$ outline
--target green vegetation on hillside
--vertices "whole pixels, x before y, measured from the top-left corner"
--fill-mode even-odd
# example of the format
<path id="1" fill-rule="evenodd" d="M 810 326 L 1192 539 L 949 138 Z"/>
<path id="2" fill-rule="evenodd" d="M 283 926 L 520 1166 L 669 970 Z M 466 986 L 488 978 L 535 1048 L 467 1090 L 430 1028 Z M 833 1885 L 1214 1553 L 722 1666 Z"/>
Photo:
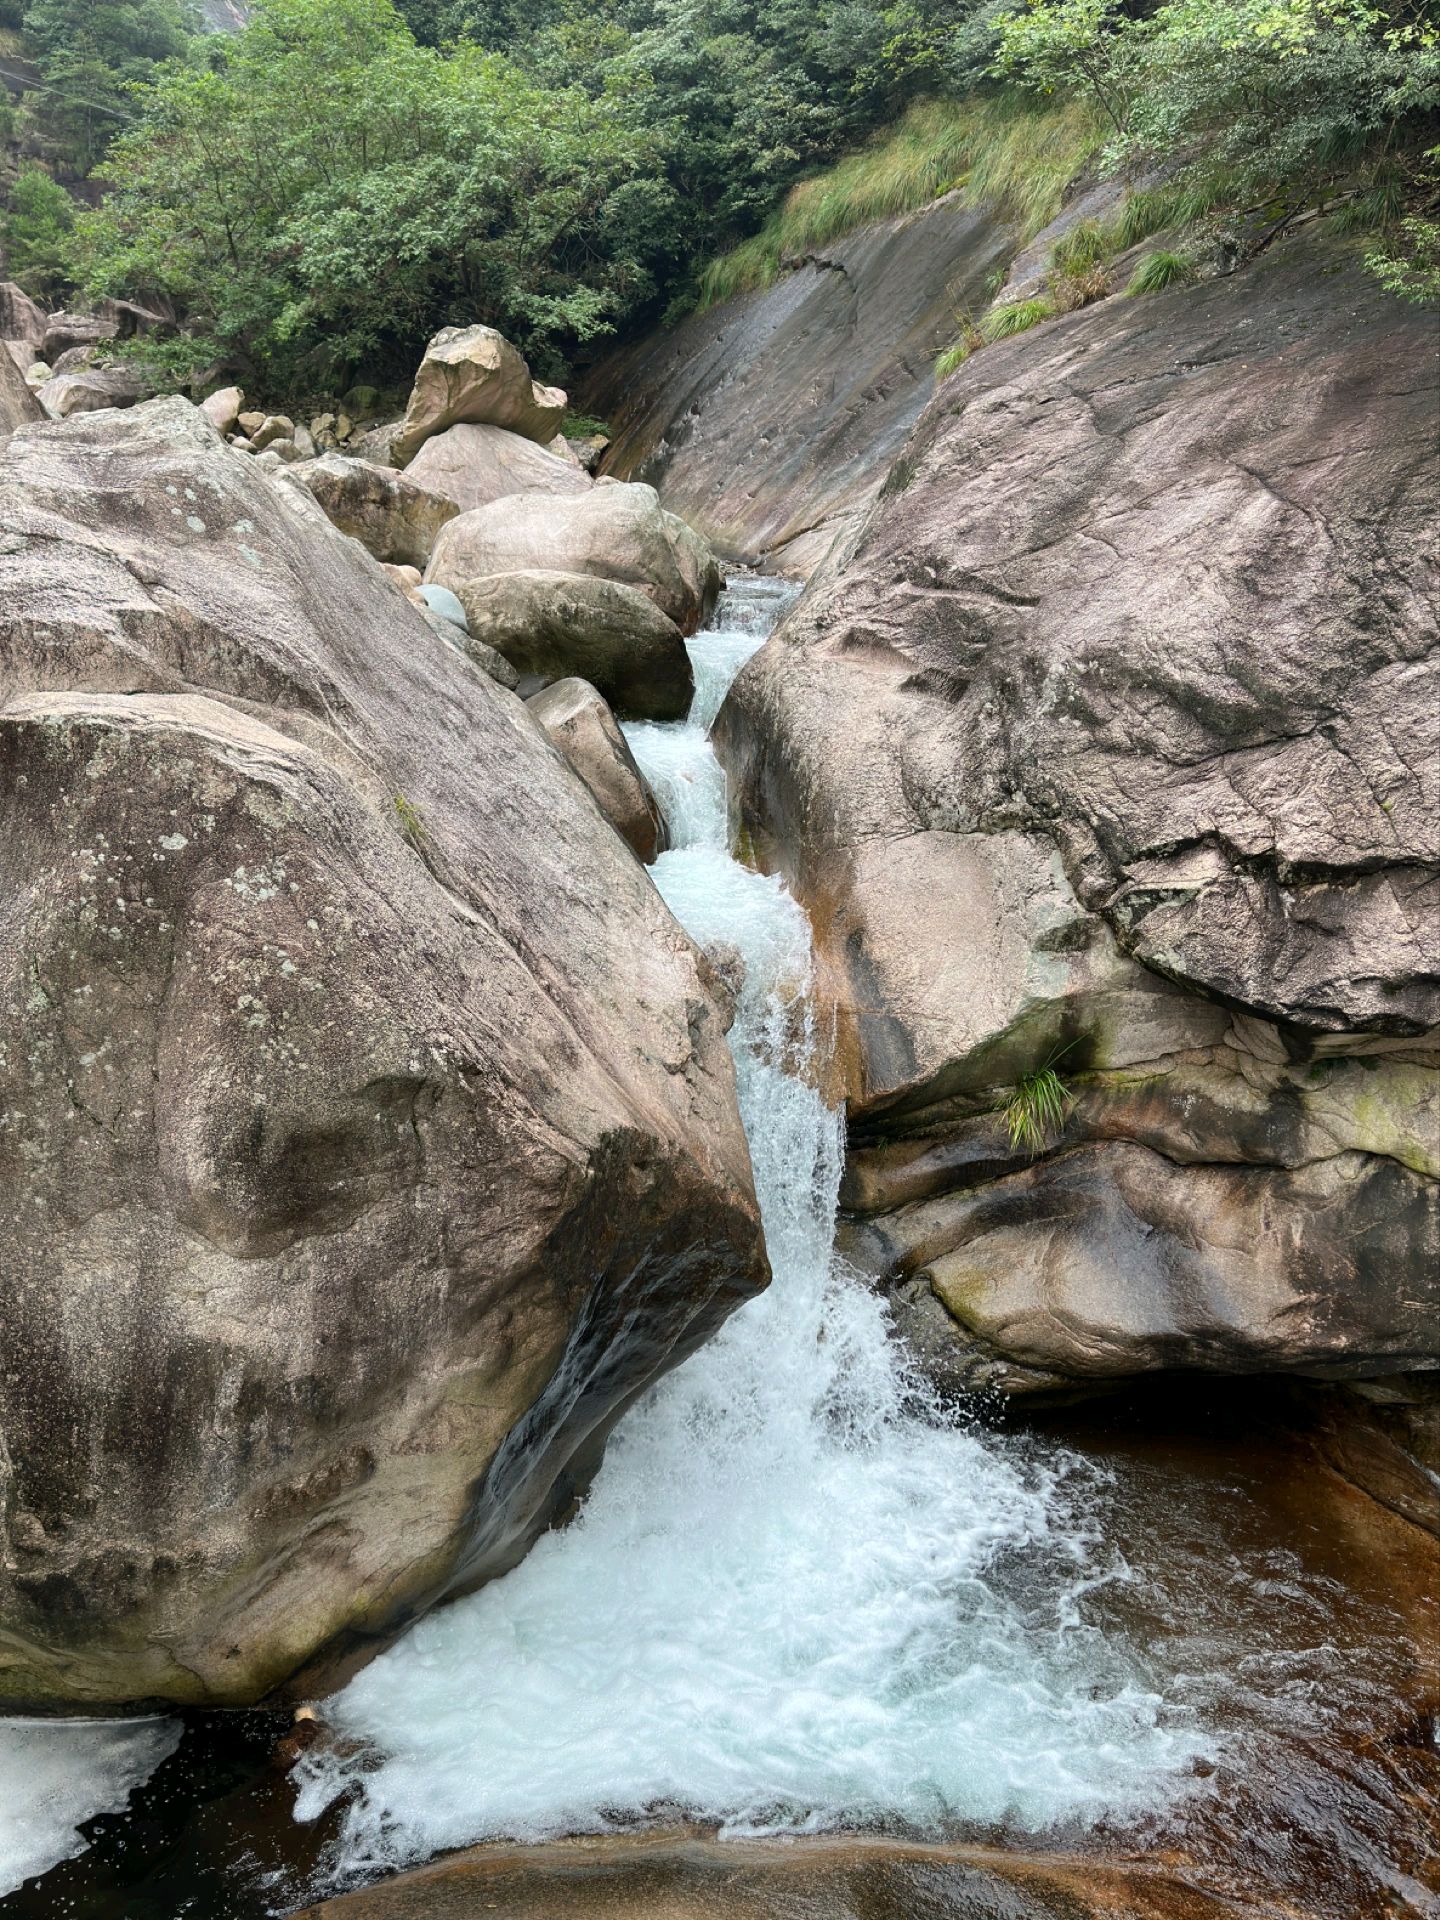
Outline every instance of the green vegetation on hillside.
<path id="1" fill-rule="evenodd" d="M 169 294 L 187 317 L 183 344 L 168 349 L 176 376 L 225 357 L 259 390 L 315 389 L 403 372 L 438 325 L 484 319 L 508 332 L 544 375 L 558 375 L 588 341 L 766 281 L 865 220 L 922 206 L 950 189 L 997 208 L 1026 236 L 1046 225 L 1081 172 L 1110 173 L 1132 185 L 1116 216 L 1054 260 L 1039 303 L 1062 312 L 1111 290 L 1111 261 L 1153 233 L 1163 241 L 1131 289 L 1173 281 L 1193 258 L 1185 230 L 1202 218 L 1269 218 L 1338 198 L 1352 227 L 1371 233 L 1374 271 L 1407 297 L 1434 291 L 1439 192 L 1423 156 L 1436 143 L 1440 50 L 1421 0 L 845 0 L 258 0 L 252 26 L 231 38 L 191 34 L 183 0 L 29 0 L 22 13 L 26 43 L 51 88 L 25 109 L 50 171 L 94 162 L 110 191 L 66 236 L 57 205 L 32 183 L 6 221 L 13 268 L 39 293 Z M 959 354 L 1019 320 L 998 318 L 978 328 L 960 315 Z"/>

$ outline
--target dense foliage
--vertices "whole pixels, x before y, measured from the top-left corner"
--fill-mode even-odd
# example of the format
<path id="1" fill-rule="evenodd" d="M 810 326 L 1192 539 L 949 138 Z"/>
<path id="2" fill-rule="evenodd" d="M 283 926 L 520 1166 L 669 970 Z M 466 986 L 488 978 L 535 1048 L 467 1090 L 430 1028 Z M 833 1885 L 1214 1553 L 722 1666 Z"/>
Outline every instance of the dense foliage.
<path id="1" fill-rule="evenodd" d="M 1435 190 L 1422 164 L 1440 101 L 1440 50 L 1417 0 L 897 0 L 259 0 L 250 28 L 231 38 L 192 35 L 183 0 L 28 0 L 26 39 L 51 88 L 35 116 L 76 163 L 103 153 L 109 196 L 66 237 L 55 201 L 32 179 L 7 222 L 12 269 L 48 296 L 65 261 L 92 293 L 166 291 L 186 310 L 194 364 L 223 353 L 275 388 L 333 386 L 357 369 L 400 372 L 435 326 L 482 317 L 504 329 L 547 374 L 605 332 L 773 276 L 786 260 L 873 214 L 916 204 L 958 183 L 1034 231 L 1079 166 L 1167 173 L 1166 206 L 1290 206 L 1340 193 L 1377 236 L 1375 267 L 1397 291 L 1417 297 L 1434 285 Z M 1057 291 L 1058 311 L 1074 300 L 1095 263 L 1080 263 Z M 1158 215 L 1139 222 L 1136 238 L 1166 225 Z"/>

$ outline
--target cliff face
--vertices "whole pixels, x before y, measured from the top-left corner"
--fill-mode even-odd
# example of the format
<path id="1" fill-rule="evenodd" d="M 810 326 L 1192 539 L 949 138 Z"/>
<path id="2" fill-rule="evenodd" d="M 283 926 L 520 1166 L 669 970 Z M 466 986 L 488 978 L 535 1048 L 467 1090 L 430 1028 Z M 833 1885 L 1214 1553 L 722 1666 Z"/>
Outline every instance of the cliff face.
<path id="1" fill-rule="evenodd" d="M 836 1089 L 850 1108 L 850 1249 L 894 1286 L 950 1371 L 1014 1392 L 1049 1391 L 1172 1366 L 1364 1376 L 1439 1364 L 1436 1027 L 1440 1019 L 1436 792 L 1435 351 L 1430 317 L 1393 301 L 1325 241 L 1292 239 L 1234 277 L 1145 299 L 1107 301 L 979 353 L 935 393 L 862 529 L 841 541 L 788 621 L 740 677 L 719 723 L 720 742 L 763 862 L 783 871 L 811 913 L 840 1039 Z M 1023 1075 L 1050 1064 L 1066 1084 L 1066 1117 L 1037 1153 L 1013 1146 L 1001 1113 Z M 686 452 L 697 469 L 703 411 Z"/>
<path id="2" fill-rule="evenodd" d="M 857 526 L 930 396 L 934 356 L 955 334 L 955 309 L 985 304 L 985 281 L 1008 261 L 1014 245 L 1009 231 L 952 195 L 919 213 L 875 224 L 839 240 L 762 291 L 742 295 L 687 320 L 681 327 L 615 354 L 590 377 L 582 405 L 609 422 L 615 435 L 605 469 L 618 478 L 648 480 L 662 489 L 666 504 L 701 530 L 729 557 L 807 574 L 840 530 Z"/>

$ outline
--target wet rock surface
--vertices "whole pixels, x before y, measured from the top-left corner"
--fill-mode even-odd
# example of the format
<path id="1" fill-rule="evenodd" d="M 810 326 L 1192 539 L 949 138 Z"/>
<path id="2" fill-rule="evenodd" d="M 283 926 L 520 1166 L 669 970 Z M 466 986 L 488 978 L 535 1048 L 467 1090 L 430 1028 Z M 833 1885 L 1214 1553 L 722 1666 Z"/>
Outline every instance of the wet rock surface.
<path id="1" fill-rule="evenodd" d="M 929 1270 L 956 1323 L 966 1376 L 1016 1391 L 1156 1365 L 1378 1372 L 1435 1364 L 1437 914 L 1435 472 L 1428 445 L 1435 376 L 1430 329 L 1326 242 L 1294 238 L 1231 279 L 1154 298 L 1103 303 L 980 353 L 938 391 L 862 532 L 832 556 L 793 615 L 739 679 L 717 729 L 762 860 L 785 871 L 811 912 L 839 1033 L 837 1088 L 850 1102 L 852 1153 L 846 1203 L 875 1222 L 853 1244 L 887 1279 Z M 1011 1147 L 1000 1114 L 1024 1076 L 1048 1064 L 1063 1078 L 1067 1112 L 1038 1165 Z M 928 1195 L 933 1219 L 893 1213 Z"/>
<path id="2" fill-rule="evenodd" d="M 840 531 L 859 523 L 931 395 L 934 355 L 954 337 L 956 309 L 984 304 L 987 278 L 1004 266 L 1014 242 L 1009 230 L 951 196 L 931 207 L 836 239 L 821 258 L 792 263 L 772 287 L 732 298 L 602 362 L 585 385 L 584 407 L 613 424 L 605 473 L 658 485 L 668 506 L 705 534 L 725 556 L 807 574 Z"/>
<path id="3" fill-rule="evenodd" d="M 588 1469 L 616 1412 L 762 1282 L 766 1271 L 721 1019 L 693 947 L 516 699 L 469 664 L 299 489 L 278 487 L 183 401 L 21 430 L 0 455 L 0 1034 L 0 1250 L 12 1302 L 0 1329 L 0 1699 L 33 1704 L 253 1700 L 342 1641 L 357 1655 L 441 1592 L 509 1564 Z"/>

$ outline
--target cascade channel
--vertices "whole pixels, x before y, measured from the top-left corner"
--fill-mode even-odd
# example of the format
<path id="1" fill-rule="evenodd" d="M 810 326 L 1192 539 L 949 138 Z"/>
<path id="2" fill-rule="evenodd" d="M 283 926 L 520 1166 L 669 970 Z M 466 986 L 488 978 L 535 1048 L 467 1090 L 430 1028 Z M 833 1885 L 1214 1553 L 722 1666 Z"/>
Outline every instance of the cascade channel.
<path id="1" fill-rule="evenodd" d="M 1151 1804 L 1180 1789 L 1213 1742 L 1196 1716 L 1167 1702 L 1140 1656 L 1085 1621 L 1085 1595 L 1127 1572 L 1095 1526 L 1092 1478 L 1077 1457 L 1003 1440 L 939 1405 L 908 1371 L 879 1299 L 832 1249 L 843 1125 L 812 1084 L 824 1038 L 810 999 L 810 927 L 783 885 L 734 859 L 725 778 L 707 735 L 731 681 L 796 591 L 786 582 L 755 577 L 732 582 L 715 627 L 690 641 L 697 691 L 684 723 L 629 725 L 626 735 L 667 816 L 672 844 L 651 871 L 673 913 L 737 988 L 732 1050 L 774 1278 L 704 1349 L 659 1384 L 622 1422 L 578 1519 L 543 1538 L 509 1576 L 427 1618 L 326 1708 L 341 1743 L 302 1764 L 301 1819 L 344 1801 L 341 1880 L 483 1839 L 593 1831 L 664 1814 L 702 1818 L 737 1836 L 862 1826 L 1037 1828 Z"/>
<path id="2" fill-rule="evenodd" d="M 735 996 L 731 1044 L 774 1278 L 705 1348 L 663 1379 L 619 1424 L 581 1510 L 499 1581 L 431 1613 L 320 1709 L 328 1731 L 286 1775 L 274 1761 L 289 1715 L 200 1713 L 124 1721 L 0 1719 L 0 1914 L 7 1920 L 263 1920 L 467 1844 L 676 1827 L 737 1842 L 848 1834 L 1031 1854 L 1192 1861 L 1237 1911 L 1365 1920 L 1431 1912 L 1433 1725 L 1415 1714 L 1414 1604 L 1376 1508 L 1322 1473 L 1305 1445 L 1215 1389 L 1182 1391 L 1007 1431 L 938 1399 L 908 1363 L 880 1298 L 833 1246 L 844 1122 L 819 1096 L 828 1036 L 812 995 L 810 928 L 783 884 L 733 858 L 731 808 L 708 733 L 732 680 L 795 595 L 790 583 L 734 578 L 712 629 L 690 640 L 697 689 L 687 721 L 625 730 L 667 814 L 672 847 L 652 867 L 655 884 Z M 937 1914 L 977 1911 L 936 1891 Z"/>

